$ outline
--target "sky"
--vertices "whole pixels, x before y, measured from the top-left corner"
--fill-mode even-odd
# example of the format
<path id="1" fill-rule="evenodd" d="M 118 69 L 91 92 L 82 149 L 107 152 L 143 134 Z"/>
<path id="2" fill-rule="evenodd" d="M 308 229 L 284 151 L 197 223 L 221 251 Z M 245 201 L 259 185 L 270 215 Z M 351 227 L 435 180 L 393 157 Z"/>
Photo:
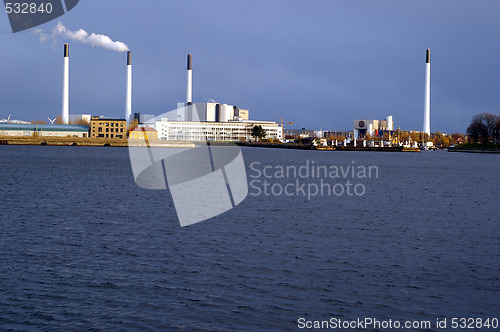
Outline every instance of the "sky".
<path id="1" fill-rule="evenodd" d="M 24 32 L 12 33 L 6 13 L 0 13 L 0 117 L 24 120 L 46 120 L 60 114 L 62 102 L 63 43 L 70 43 L 70 113 L 123 117 L 125 110 L 126 76 L 126 54 L 60 38 L 42 42 L 34 29 L 40 29 L 49 35 L 59 22 L 70 30 L 83 29 L 90 33 L 103 34 L 128 45 L 133 54 L 133 91 L 132 112 L 157 115 L 170 111 L 186 99 L 186 54 L 193 53 L 193 102 L 214 100 L 250 110 L 250 119 L 293 122 L 288 128 L 304 128 L 320 130 L 352 130 L 354 119 L 383 119 L 392 114 L 395 128 L 406 130 L 423 130 L 425 54 L 427 48 L 431 48 L 431 132 L 465 132 L 473 115 L 484 112 L 500 114 L 500 19 L 500 1 L 425 0 L 413 1 L 301 0 L 82 0 L 75 8 L 60 18 Z"/>

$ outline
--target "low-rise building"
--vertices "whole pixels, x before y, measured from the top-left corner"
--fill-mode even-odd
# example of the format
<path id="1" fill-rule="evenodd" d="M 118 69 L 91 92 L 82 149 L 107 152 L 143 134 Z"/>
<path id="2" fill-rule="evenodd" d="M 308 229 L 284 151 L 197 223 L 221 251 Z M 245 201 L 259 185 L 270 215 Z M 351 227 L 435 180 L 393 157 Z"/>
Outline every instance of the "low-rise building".
<path id="1" fill-rule="evenodd" d="M 90 137 L 95 138 L 127 138 L 127 124 L 125 119 L 106 118 L 96 116 L 92 116 L 90 123 Z"/>
<path id="2" fill-rule="evenodd" d="M 148 140 L 149 141 L 154 140 L 158 140 L 158 133 L 156 129 L 149 127 L 138 127 L 129 132 L 129 139 L 144 140 Z"/>
<path id="3" fill-rule="evenodd" d="M 315 137 L 319 138 L 323 137 L 323 131 L 319 131 L 311 129 L 301 128 L 303 129 L 285 129 L 284 132 L 285 137 L 289 139 L 302 139 L 308 137 Z"/>
<path id="4" fill-rule="evenodd" d="M 0 123 L 0 136 L 4 135 L 7 136 L 28 136 L 51 137 L 88 137 L 89 133 L 89 126 L 81 125 L 69 125 L 47 124 L 30 124 L 8 123 Z"/>

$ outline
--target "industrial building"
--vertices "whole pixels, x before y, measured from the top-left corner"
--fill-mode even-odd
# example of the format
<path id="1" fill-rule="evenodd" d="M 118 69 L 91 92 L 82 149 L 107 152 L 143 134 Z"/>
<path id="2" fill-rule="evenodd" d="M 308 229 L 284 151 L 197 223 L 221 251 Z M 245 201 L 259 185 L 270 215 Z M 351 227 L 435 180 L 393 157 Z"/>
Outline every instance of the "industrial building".
<path id="1" fill-rule="evenodd" d="M 373 137 L 378 136 L 383 132 L 392 132 L 394 129 L 394 127 L 392 115 L 386 116 L 386 120 L 354 120 L 354 139 L 364 138 L 368 134 Z"/>
<path id="2" fill-rule="evenodd" d="M 192 57 L 189 53 L 187 61 L 187 85 L 186 102 L 178 103 L 176 109 L 155 118 L 144 121 L 144 126 L 148 127 L 153 127 L 157 130 L 159 139 L 164 140 L 201 141 L 233 141 L 248 140 L 252 139 L 251 132 L 255 125 L 260 125 L 265 130 L 267 138 L 282 140 L 283 136 L 282 128 L 277 122 L 263 121 L 255 121 L 249 120 L 249 110 L 241 109 L 236 106 L 214 102 L 192 103 Z M 146 120 L 146 117 L 141 117 L 139 113 L 136 117 L 141 124 L 141 120 Z"/>
<path id="3" fill-rule="evenodd" d="M 198 121 L 221 122 L 249 120 L 249 111 L 241 109 L 236 106 L 225 104 L 213 103 L 207 102 L 209 103 L 193 103 L 189 104 L 183 103 L 178 103 L 177 108 L 174 112 L 168 112 L 166 115 L 169 121 Z"/>
<path id="4" fill-rule="evenodd" d="M 143 124 L 152 120 L 155 118 L 155 115 L 149 114 L 143 114 L 140 112 L 138 112 L 133 114 L 133 118 L 131 120 L 132 122 L 137 121 L 138 124 Z"/>
<path id="5" fill-rule="evenodd" d="M 241 121 L 219 122 L 193 121 L 169 121 L 166 117 L 160 120 L 155 122 L 154 126 L 158 132 L 158 138 L 164 140 L 202 141 L 233 141 L 248 140 L 252 139 L 251 132 L 255 125 L 260 125 L 266 132 L 266 138 L 270 138 L 279 140 L 283 139 L 282 128 L 278 123 L 266 121 Z"/>
<path id="6" fill-rule="evenodd" d="M 90 123 L 90 137 L 95 138 L 127 138 L 127 124 L 125 119 L 117 119 L 100 117 L 96 116 L 92 116 Z"/>
<path id="7" fill-rule="evenodd" d="M 0 136 L 4 135 L 7 136 L 28 136 L 51 137 L 88 137 L 89 131 L 89 126 L 81 125 L 68 125 L 46 124 L 29 124 L 7 123 L 0 123 Z"/>
<path id="8" fill-rule="evenodd" d="M 323 137 L 323 131 L 319 131 L 315 130 L 302 128 L 303 129 L 285 129 L 284 132 L 284 137 L 287 139 L 302 139 L 308 137 L 314 137 L 319 138 Z"/>
<path id="9" fill-rule="evenodd" d="M 324 139 L 325 138 L 340 137 L 344 137 L 348 139 L 352 139 L 353 137 L 353 131 L 345 130 L 333 130 L 329 131 L 325 131 L 323 134 Z"/>

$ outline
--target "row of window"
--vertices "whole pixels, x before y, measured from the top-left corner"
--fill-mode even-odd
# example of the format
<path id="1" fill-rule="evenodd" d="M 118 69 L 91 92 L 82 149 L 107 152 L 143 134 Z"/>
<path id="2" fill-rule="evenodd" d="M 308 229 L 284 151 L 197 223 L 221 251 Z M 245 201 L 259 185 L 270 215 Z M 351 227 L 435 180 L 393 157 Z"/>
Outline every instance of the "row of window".
<path id="1" fill-rule="evenodd" d="M 124 123 L 120 123 L 110 122 L 112 123 L 106 122 L 102 122 L 97 125 L 101 126 L 105 126 L 110 127 L 108 126 L 115 127 L 113 126 L 120 127 L 124 127 Z"/>
<path id="2" fill-rule="evenodd" d="M 119 135 L 107 134 L 98 134 L 98 136 L 96 137 L 103 138 L 123 138 L 123 135 Z"/>
<path id="3" fill-rule="evenodd" d="M 124 129 L 122 128 L 116 128 L 116 132 L 119 132 L 123 133 L 124 131 Z M 114 128 L 106 128 L 106 132 L 114 132 Z M 98 132 L 102 132 L 104 128 L 100 127 L 98 128 Z M 95 128 L 93 128 L 92 131 L 93 132 L 95 133 Z"/>

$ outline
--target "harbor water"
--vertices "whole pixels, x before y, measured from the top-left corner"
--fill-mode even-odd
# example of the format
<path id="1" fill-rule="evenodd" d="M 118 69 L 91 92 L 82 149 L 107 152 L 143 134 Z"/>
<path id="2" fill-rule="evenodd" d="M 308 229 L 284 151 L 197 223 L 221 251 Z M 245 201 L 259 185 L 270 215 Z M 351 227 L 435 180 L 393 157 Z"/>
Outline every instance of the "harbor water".
<path id="1" fill-rule="evenodd" d="M 500 207 L 499 203 L 500 160 L 497 155 L 426 151 L 418 153 L 372 152 L 345 152 L 242 148 L 249 186 L 249 195 L 240 205 L 216 217 L 187 227 L 180 227 L 169 190 L 146 190 L 135 186 L 127 148 L 24 146 L 0 146 L 0 330 L 66 331 L 70 330 L 253 331 L 299 330 L 299 320 L 321 321 L 333 318 L 347 321 L 369 317 L 379 319 L 432 321 L 455 318 L 500 318 Z M 372 174 L 361 174 L 371 166 Z M 434 326 L 425 330 L 440 331 Z"/>

